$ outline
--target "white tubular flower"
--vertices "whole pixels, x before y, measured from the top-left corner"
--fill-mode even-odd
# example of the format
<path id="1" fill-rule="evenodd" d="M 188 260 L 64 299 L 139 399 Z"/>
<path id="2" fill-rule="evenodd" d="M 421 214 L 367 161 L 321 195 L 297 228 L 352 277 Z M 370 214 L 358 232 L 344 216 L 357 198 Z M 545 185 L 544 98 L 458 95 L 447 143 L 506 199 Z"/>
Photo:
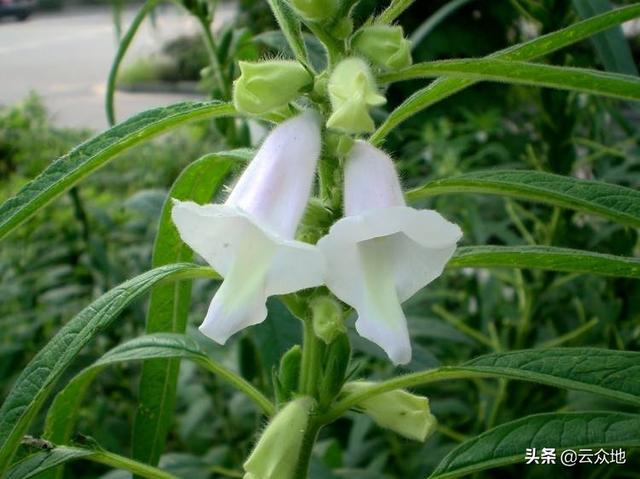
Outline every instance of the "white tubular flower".
<path id="1" fill-rule="evenodd" d="M 386 154 L 365 142 L 357 141 L 345 164 L 344 217 L 333 225 L 328 235 L 318 242 L 319 249 L 324 253 L 327 263 L 326 285 L 338 298 L 355 308 L 358 314 L 356 328 L 359 334 L 379 345 L 387 354 L 394 364 L 407 364 L 411 358 L 411 348 L 407 324 L 401 305 L 423 287 L 441 275 L 445 265 L 451 257 L 462 234 L 458 226 L 447 221 L 435 211 L 414 209 L 406 206 L 399 180 L 392 161 Z"/>
<path id="2" fill-rule="evenodd" d="M 231 335 L 249 326 L 262 322 L 267 316 L 266 299 L 272 295 L 284 294 L 319 285 L 323 282 L 324 261 L 321 254 L 314 246 L 294 240 L 295 232 L 310 196 L 315 170 L 321 147 L 319 122 L 313 113 L 305 113 L 279 124 L 267 137 L 250 164 L 243 173 L 224 204 L 198 205 L 192 202 L 174 201 L 172 218 L 183 241 L 208 262 L 224 279 L 212 301 L 199 331 L 220 344 L 224 344 Z"/>

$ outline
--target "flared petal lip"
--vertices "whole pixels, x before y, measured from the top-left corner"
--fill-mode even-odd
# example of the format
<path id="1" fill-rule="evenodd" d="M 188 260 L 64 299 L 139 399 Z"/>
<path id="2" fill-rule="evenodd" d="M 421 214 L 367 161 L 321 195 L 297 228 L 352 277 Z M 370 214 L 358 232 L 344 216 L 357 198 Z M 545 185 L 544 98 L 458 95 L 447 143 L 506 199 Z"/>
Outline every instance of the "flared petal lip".
<path id="1" fill-rule="evenodd" d="M 442 262 L 427 275 L 428 281 L 421 280 L 425 275 L 421 273 L 413 279 L 415 272 L 408 272 L 407 280 L 397 283 L 400 301 L 406 301 L 419 289 L 440 275 L 445 264 L 453 253 L 462 233 L 459 227 L 443 218 L 439 213 L 429 210 L 418 210 L 405 206 L 392 207 L 368 210 L 361 214 L 343 218 L 333 225 L 328 235 L 319 240 L 317 246 L 324 253 L 326 264 L 325 284 L 339 299 L 353 306 L 359 304 L 361 299 L 361 286 L 363 281 L 358 250 L 358 243 L 368 240 L 402 233 L 419 247 L 443 256 Z"/>
<path id="2" fill-rule="evenodd" d="M 419 210 L 405 206 L 397 206 L 393 207 L 374 209 L 366 211 L 361 214 L 343 218 L 332 226 L 329 235 L 319 241 L 330 241 L 350 243 L 356 243 L 401 232 L 421 246 L 436 249 L 446 247 L 459 241 L 462 236 L 462 232 L 456 224 L 446 221 L 438 212 L 431 210 Z M 435 222 L 439 228 L 435 233 L 432 227 Z"/>
<path id="3" fill-rule="evenodd" d="M 299 241 L 282 238 L 267 225 L 249 213 L 234 205 L 220 204 L 199 205 L 193 202 L 173 199 L 172 217 L 183 240 L 197 253 L 201 256 L 221 275 L 225 277 L 234 255 L 242 253 L 238 249 L 242 243 L 249 241 L 268 241 L 275 245 L 274 259 L 284 262 L 289 255 L 307 263 L 304 268 L 291 268 L 295 273 L 293 278 L 268 278 L 268 283 L 277 285 L 267 289 L 267 295 L 284 294 L 322 284 L 325 266 L 323 257 L 315 246 Z M 181 209 L 202 220 L 191 226 L 195 230 L 190 233 L 196 238 L 206 238 L 207 233 L 218 228 L 220 237 L 210 242 L 218 244 L 199 244 L 187 238 L 182 230 L 178 216 Z M 287 268 L 277 265 L 273 266 L 280 273 L 286 272 Z M 224 247 L 224 254 L 211 253 Z M 239 222 L 244 228 L 239 228 L 231 222 Z M 246 236 L 254 236 L 253 239 Z"/>

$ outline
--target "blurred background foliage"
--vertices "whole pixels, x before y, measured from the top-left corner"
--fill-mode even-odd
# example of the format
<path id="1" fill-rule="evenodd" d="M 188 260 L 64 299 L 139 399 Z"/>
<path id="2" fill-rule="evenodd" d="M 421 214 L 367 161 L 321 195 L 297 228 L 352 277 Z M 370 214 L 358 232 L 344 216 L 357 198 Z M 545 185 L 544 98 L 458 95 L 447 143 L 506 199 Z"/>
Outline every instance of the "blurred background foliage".
<path id="1" fill-rule="evenodd" d="M 246 138 L 228 140 L 222 121 L 194 124 L 127 153 L 27 223 L 2 245 L 0 260 L 0 398 L 5 396 L 15 377 L 36 352 L 74 313 L 116 284 L 148 269 L 158 216 L 169 187 L 183 167 L 205 153 L 248 143 Z M 635 105 L 578 94 L 483 83 L 457 94 L 408 121 L 390 135 L 384 147 L 394 156 L 407 188 L 434 179 L 487 168 L 528 168 L 640 187 L 638 111 Z M 633 280 L 512 270 L 466 270 L 449 272 L 406 304 L 415 356 L 404 372 L 461 362 L 486 352 L 565 345 L 640 350 L 640 284 Z M 327 428 L 315 449 L 311 477 L 365 479 L 424 477 L 455 444 L 492 426 L 529 414 L 545 411 L 621 408 L 585 394 L 502 380 L 437 383 L 418 391 L 428 396 L 441 427 L 424 445 L 408 441 L 378 428 L 364 416 L 352 413 Z M 247 455 L 261 420 L 247 399 L 185 361 L 179 379 L 177 412 L 162 466 L 186 478 L 243 477 L 234 469 Z M 572 212 L 487 196 L 442 196 L 423 202 L 462 226 L 465 245 L 490 244 L 507 245 L 534 244 L 562 246 L 637 257 L 640 243 L 634 230 Z M 414 46 L 414 60 L 481 56 L 579 20 L 578 0 L 507 0 L 499 2 L 469 1 Z M 6 198 L 53 160 L 91 133 L 54 128 L 36 94 L 19 103 L 0 108 L 0 196 Z M 212 282 L 195 282 L 189 332 L 214 357 L 263 389 L 271 388 L 271 373 L 282 353 L 301 338 L 299 324 L 276 299 L 271 301 L 268 321 L 237 336 L 223 349 L 204 339 L 196 330 L 212 293 Z M 138 365 L 110 367 L 92 387 L 91 400 L 84 405 L 78 427 L 77 443 L 95 442 L 112 451 L 127 455 L 136 403 Z M 287 54 L 265 1 L 239 0 L 238 18 L 219 33 L 219 59 L 229 82 L 237 75 L 235 60 Z M 163 48 L 171 64 L 154 78 L 166 81 L 195 80 L 214 93 L 217 87 L 207 73 L 207 52 L 199 37 L 177 39 Z M 144 333 L 145 304 L 139 302 L 85 351 L 73 374 L 118 343 Z M 377 347 L 351 334 L 358 366 L 355 375 L 388 379 L 395 371 Z M 610 69 L 611 60 L 598 53 L 597 44 L 587 40 L 551 56 L 549 63 Z M 553 477 L 640 477 L 637 454 L 623 467 L 589 465 L 553 469 Z M 399 20 L 410 35 L 447 1 L 416 2 Z M 549 466 L 513 466 L 477 475 L 492 478 L 549 476 Z M 388 90 L 388 112 L 422 84 L 403 81 Z M 83 463 L 67 467 L 67 477 L 101 477 L 105 469 Z M 362 19 L 382 7 L 384 2 L 361 0 L 355 16 Z M 630 39 L 632 58 L 640 57 L 640 41 Z M 112 471 L 102 477 L 116 478 L 124 475 Z"/>

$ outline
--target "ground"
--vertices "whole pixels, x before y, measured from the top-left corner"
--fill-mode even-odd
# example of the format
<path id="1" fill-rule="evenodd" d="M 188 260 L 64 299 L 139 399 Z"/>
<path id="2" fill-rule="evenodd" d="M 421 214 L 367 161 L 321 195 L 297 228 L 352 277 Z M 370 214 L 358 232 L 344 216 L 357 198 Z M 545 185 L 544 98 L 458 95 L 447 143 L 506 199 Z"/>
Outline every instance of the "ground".
<path id="1" fill-rule="evenodd" d="M 112 11 L 108 8 L 97 7 L 89 9 L 75 9 L 49 14 L 35 14 L 25 22 L 16 22 L 9 19 L 0 21 L 0 104 L 8 105 L 21 100 L 32 90 L 38 92 L 43 98 L 56 125 L 70 127 L 87 127 L 97 130 L 105 129 L 107 124 L 104 112 L 104 97 L 107 75 L 117 47 L 117 43 Z M 192 17 L 173 6 L 167 5 L 158 9 L 155 18 L 144 23 L 128 55 L 128 60 L 160 49 L 165 40 L 187 33 L 197 32 L 197 25 Z M 154 94 L 117 92 L 116 97 L 116 114 L 120 120 L 151 107 L 195 98 L 187 94 Z M 220 5 L 215 25 L 219 25 L 233 16 L 232 8 L 225 2 Z M 127 27 L 135 13 L 135 9 L 130 8 L 123 11 L 123 25 Z"/>

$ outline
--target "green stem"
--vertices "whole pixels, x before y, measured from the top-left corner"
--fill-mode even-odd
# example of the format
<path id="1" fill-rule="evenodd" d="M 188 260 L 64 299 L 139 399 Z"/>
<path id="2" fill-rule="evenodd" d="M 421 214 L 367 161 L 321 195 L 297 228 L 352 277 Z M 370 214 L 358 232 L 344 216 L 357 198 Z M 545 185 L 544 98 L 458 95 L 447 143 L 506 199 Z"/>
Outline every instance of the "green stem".
<path id="1" fill-rule="evenodd" d="M 380 24 L 390 24 L 395 20 L 408 8 L 412 5 L 415 0 L 392 0 L 391 4 L 379 15 L 375 22 L 375 23 Z"/>
<path id="2" fill-rule="evenodd" d="M 263 394 L 256 388 L 243 378 L 232 371 L 216 363 L 207 359 L 207 360 L 199 362 L 203 367 L 224 379 L 239 390 L 244 393 L 260 407 L 267 416 L 271 417 L 275 415 L 276 409 L 273 403 Z"/>
<path id="3" fill-rule="evenodd" d="M 321 426 L 313 417 L 310 417 L 308 426 L 303 438 L 303 440 L 300 451 L 296 468 L 295 479 L 306 479 L 308 474 L 309 465 L 314 445 Z"/>
<path id="4" fill-rule="evenodd" d="M 128 458 L 106 451 L 97 451 L 90 456 L 84 458 L 90 460 L 118 469 L 123 469 L 136 475 L 151 479 L 178 479 L 176 476 L 152 466 L 138 462 Z"/>
<path id="5" fill-rule="evenodd" d="M 494 349 L 494 342 L 489 338 L 480 332 L 469 326 L 455 316 L 437 304 L 432 309 L 436 314 L 464 334 L 489 348 Z"/>
<path id="6" fill-rule="evenodd" d="M 320 356 L 321 350 L 320 340 L 314 334 L 312 320 L 308 319 L 303 321 L 303 345 L 301 366 L 300 389 L 300 393 L 313 397 L 317 397 L 317 387 L 320 370 L 322 365 Z"/>
<path id="7" fill-rule="evenodd" d="M 205 43 L 209 57 L 210 65 L 217 83 L 218 83 L 222 97 L 225 100 L 229 98 L 229 92 L 222 71 L 218 56 L 216 43 L 211 30 L 210 25 L 207 19 L 198 16 L 197 18 L 201 26 Z"/>
<path id="8" fill-rule="evenodd" d="M 124 57 L 140 25 L 147 15 L 156 5 L 159 0 L 147 0 L 136 14 L 131 24 L 120 42 L 108 76 L 105 101 L 106 114 L 109 125 L 112 126 L 116 123 L 114 104 L 114 95 L 118 71 Z"/>

